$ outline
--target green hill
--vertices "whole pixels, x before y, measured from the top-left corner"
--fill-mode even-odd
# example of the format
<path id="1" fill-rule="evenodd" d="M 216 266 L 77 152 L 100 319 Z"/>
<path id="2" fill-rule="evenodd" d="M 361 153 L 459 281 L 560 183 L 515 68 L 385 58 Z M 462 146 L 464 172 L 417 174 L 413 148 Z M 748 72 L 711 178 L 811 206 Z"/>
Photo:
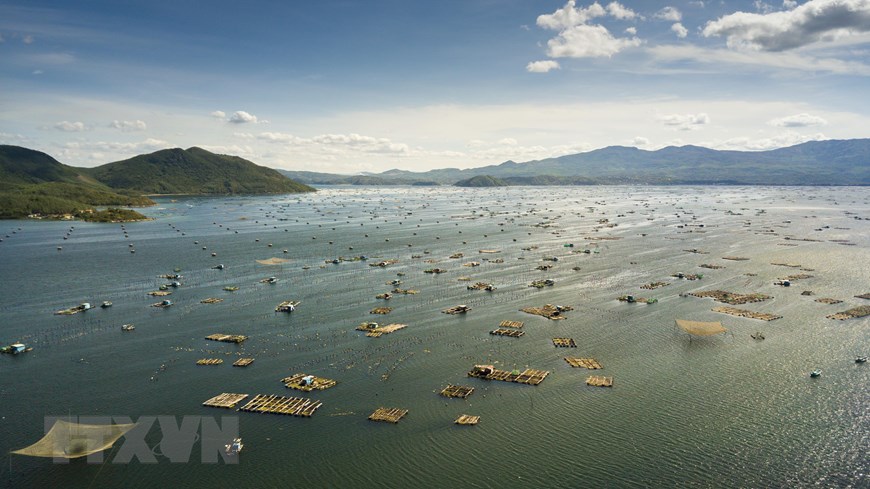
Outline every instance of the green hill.
<path id="1" fill-rule="evenodd" d="M 126 160 L 110 163 L 88 170 L 91 176 L 114 189 L 124 189 L 145 194 L 211 194 L 215 195 L 246 194 L 296 193 L 316 191 L 311 187 L 298 183 L 269 168 L 262 167 L 239 157 L 215 154 L 200 148 L 194 147 L 185 150 L 178 148 L 158 151 L 150 154 L 136 156 Z"/>
<path id="2" fill-rule="evenodd" d="M 454 184 L 455 186 L 464 187 L 495 187 L 508 186 L 509 184 L 502 179 L 487 175 L 479 175 L 468 179 L 462 180 Z"/>

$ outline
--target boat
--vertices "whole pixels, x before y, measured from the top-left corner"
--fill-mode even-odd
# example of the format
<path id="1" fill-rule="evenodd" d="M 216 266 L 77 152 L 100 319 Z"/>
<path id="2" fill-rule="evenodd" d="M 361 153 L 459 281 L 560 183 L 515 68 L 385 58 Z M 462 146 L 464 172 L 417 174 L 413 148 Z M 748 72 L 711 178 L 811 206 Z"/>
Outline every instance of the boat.
<path id="1" fill-rule="evenodd" d="M 212 268 L 212 269 L 221 270 L 225 269 L 225 265 L 223 264 L 219 264 L 213 267 Z"/>
<path id="2" fill-rule="evenodd" d="M 765 336 L 759 331 L 755 332 L 757 333 L 751 334 L 751 337 L 756 340 L 764 340 L 765 338 Z"/>
<path id="3" fill-rule="evenodd" d="M 90 310 L 93 306 L 89 303 L 81 303 L 83 304 L 66 309 L 55 312 L 55 314 L 60 315 L 71 315 L 76 314 L 80 312 Z"/>
<path id="4" fill-rule="evenodd" d="M 866 363 L 867 361 L 867 357 L 865 356 L 861 357 L 857 357 L 855 360 L 855 363 Z"/>
<path id="5" fill-rule="evenodd" d="M 815 369 L 810 373 L 810 377 L 815 378 L 819 377 L 822 374 L 821 369 Z"/>
<path id="6" fill-rule="evenodd" d="M 132 324 L 125 324 L 121 326 L 121 330 L 127 332 L 135 330 L 135 326 Z"/>
<path id="7" fill-rule="evenodd" d="M 236 455 L 240 453 L 244 446 L 241 438 L 236 438 L 229 444 L 225 445 L 225 450 L 227 455 Z"/>
<path id="8" fill-rule="evenodd" d="M 290 313 L 294 311 L 295 309 L 301 302 L 299 301 L 287 300 L 289 301 L 283 301 L 275 308 L 275 312 L 285 312 Z"/>
<path id="9" fill-rule="evenodd" d="M 0 353 L 15 354 L 32 351 L 32 347 L 28 347 L 22 343 L 17 343 L 6 346 L 0 347 Z"/>

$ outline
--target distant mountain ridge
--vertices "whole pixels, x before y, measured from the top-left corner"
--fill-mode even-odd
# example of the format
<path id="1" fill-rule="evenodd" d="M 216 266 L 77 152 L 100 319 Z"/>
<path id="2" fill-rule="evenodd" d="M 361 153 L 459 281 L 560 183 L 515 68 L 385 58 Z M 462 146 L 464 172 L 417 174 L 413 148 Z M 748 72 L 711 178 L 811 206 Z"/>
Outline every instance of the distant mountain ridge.
<path id="1" fill-rule="evenodd" d="M 412 184 L 421 180 L 451 185 L 480 175 L 503 180 L 511 185 L 650 184 L 663 185 L 686 184 L 784 185 L 870 185 L 870 139 L 840 140 L 814 141 L 774 150 L 756 152 L 717 150 L 695 146 L 668 147 L 653 151 L 623 146 L 613 146 L 587 152 L 521 163 L 509 161 L 496 165 L 460 170 L 448 168 L 416 173 L 398 170 L 366 175 L 368 182 L 377 181 L 381 184 Z M 322 184 L 354 184 L 354 176 L 319 173 L 280 171 L 298 181 Z"/>

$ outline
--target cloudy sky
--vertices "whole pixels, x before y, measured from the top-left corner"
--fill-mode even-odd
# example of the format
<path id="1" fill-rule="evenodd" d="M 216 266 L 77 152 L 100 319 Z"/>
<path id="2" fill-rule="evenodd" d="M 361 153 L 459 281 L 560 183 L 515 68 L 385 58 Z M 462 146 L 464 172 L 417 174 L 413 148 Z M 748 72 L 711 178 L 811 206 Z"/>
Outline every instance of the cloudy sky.
<path id="1" fill-rule="evenodd" d="M 302 1 L 0 0 L 0 142 L 42 150 L 69 165 L 90 167 L 165 148 L 198 146 L 277 168 L 345 173 L 399 169 L 468 168 L 512 160 L 520 162 L 623 144 L 648 149 L 690 144 L 722 149 L 765 150 L 816 139 L 870 138 L 870 0 L 688 1 L 441 0 Z"/>

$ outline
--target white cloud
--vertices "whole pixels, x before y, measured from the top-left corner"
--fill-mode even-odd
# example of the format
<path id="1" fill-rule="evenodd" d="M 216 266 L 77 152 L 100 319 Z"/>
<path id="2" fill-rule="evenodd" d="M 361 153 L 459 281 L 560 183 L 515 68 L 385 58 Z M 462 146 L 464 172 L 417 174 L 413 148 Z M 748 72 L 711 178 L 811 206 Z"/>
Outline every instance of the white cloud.
<path id="1" fill-rule="evenodd" d="M 629 20 L 641 17 L 631 9 L 626 7 L 615 1 L 613 1 L 607 5 L 607 12 L 612 16 L 618 19 L 623 20 Z"/>
<path id="2" fill-rule="evenodd" d="M 695 129 L 699 126 L 709 124 L 710 120 L 709 116 L 705 113 L 700 113 L 696 114 L 678 114 L 660 115 L 655 119 L 666 126 L 673 127 L 680 130 L 691 130 Z"/>
<path id="3" fill-rule="evenodd" d="M 737 12 L 707 23 L 702 32 L 705 37 L 716 37 L 725 36 L 728 47 L 735 48 L 762 51 L 784 51 L 801 47 L 824 41 L 829 41 L 863 32 L 870 32 L 870 0 L 811 0 L 791 10 L 762 14 Z"/>
<path id="4" fill-rule="evenodd" d="M 210 113 L 210 116 L 217 119 L 221 119 L 222 120 L 226 118 L 226 113 L 222 111 L 218 110 L 217 110 Z"/>
<path id="5" fill-rule="evenodd" d="M 143 121 L 139 120 L 131 121 L 125 121 L 113 120 L 108 126 L 120 130 L 124 132 L 141 131 L 147 130 L 147 124 Z"/>
<path id="6" fill-rule="evenodd" d="M 676 23 L 671 26 L 671 31 L 675 33 L 679 38 L 686 38 L 688 33 L 688 30 L 680 23 Z"/>
<path id="7" fill-rule="evenodd" d="M 635 36 L 637 33 L 637 29 L 634 27 L 627 27 L 624 32 L 633 36 Z"/>
<path id="8" fill-rule="evenodd" d="M 671 6 L 666 6 L 654 14 L 654 17 L 658 19 L 663 20 L 675 22 L 680 22 L 682 19 L 682 15 L 680 11 L 676 8 Z"/>
<path id="9" fill-rule="evenodd" d="M 25 44 L 32 44 L 34 41 L 34 37 L 31 35 L 24 35 L 22 38 L 22 42 Z"/>
<path id="10" fill-rule="evenodd" d="M 780 127 L 805 127 L 822 125 L 826 125 L 829 123 L 825 119 L 805 113 L 801 113 L 794 115 L 775 119 L 768 121 L 769 125 Z"/>
<path id="11" fill-rule="evenodd" d="M 757 138 L 741 137 L 728 139 L 717 143 L 709 144 L 709 147 L 717 149 L 745 150 L 750 151 L 760 151 L 776 149 L 795 145 L 810 141 L 818 141 L 827 139 L 824 134 L 820 133 L 805 135 L 797 133 L 793 131 L 786 131 L 786 132 L 768 137 Z"/>
<path id="12" fill-rule="evenodd" d="M 691 6 L 700 8 L 704 8 L 705 6 L 705 2 L 700 0 L 696 0 L 694 1 L 690 1 L 689 4 Z"/>
<path id="13" fill-rule="evenodd" d="M 794 0 L 783 0 L 783 8 L 789 10 L 794 8 L 798 6 L 798 2 Z"/>
<path id="14" fill-rule="evenodd" d="M 601 5 L 596 2 L 586 8 L 575 8 L 575 0 L 569 0 L 562 8 L 557 10 L 551 14 L 544 14 L 539 16 L 536 22 L 539 27 L 555 30 L 562 30 L 586 23 L 593 18 L 604 16 L 607 12 Z"/>
<path id="15" fill-rule="evenodd" d="M 256 123 L 260 122 L 256 116 L 244 111 L 237 111 L 232 114 L 228 120 L 228 122 L 237 124 L 250 123 Z"/>
<path id="16" fill-rule="evenodd" d="M 76 122 L 62 121 L 53 125 L 53 128 L 65 132 L 82 132 L 88 129 L 83 122 Z"/>
<path id="17" fill-rule="evenodd" d="M 37 69 L 38 70 L 34 70 L 30 73 L 33 75 L 40 75 L 44 74 L 44 72 L 43 70 Z"/>
<path id="18" fill-rule="evenodd" d="M 533 73 L 545 73 L 550 71 L 554 69 L 560 69 L 560 66 L 558 62 L 553 60 L 542 60 L 542 61 L 529 62 L 526 68 L 527 71 Z"/>
<path id="19" fill-rule="evenodd" d="M 647 146 L 650 144 L 650 140 L 647 138 L 638 136 L 632 139 L 629 144 L 632 146 L 637 147 L 642 147 Z"/>
<path id="20" fill-rule="evenodd" d="M 610 57 L 626 48 L 639 46 L 642 42 L 638 37 L 628 38 L 616 38 L 602 25 L 578 25 L 560 32 L 558 36 L 548 41 L 548 48 L 547 55 L 554 58 L 567 57 L 577 58 L 592 57 Z"/>

